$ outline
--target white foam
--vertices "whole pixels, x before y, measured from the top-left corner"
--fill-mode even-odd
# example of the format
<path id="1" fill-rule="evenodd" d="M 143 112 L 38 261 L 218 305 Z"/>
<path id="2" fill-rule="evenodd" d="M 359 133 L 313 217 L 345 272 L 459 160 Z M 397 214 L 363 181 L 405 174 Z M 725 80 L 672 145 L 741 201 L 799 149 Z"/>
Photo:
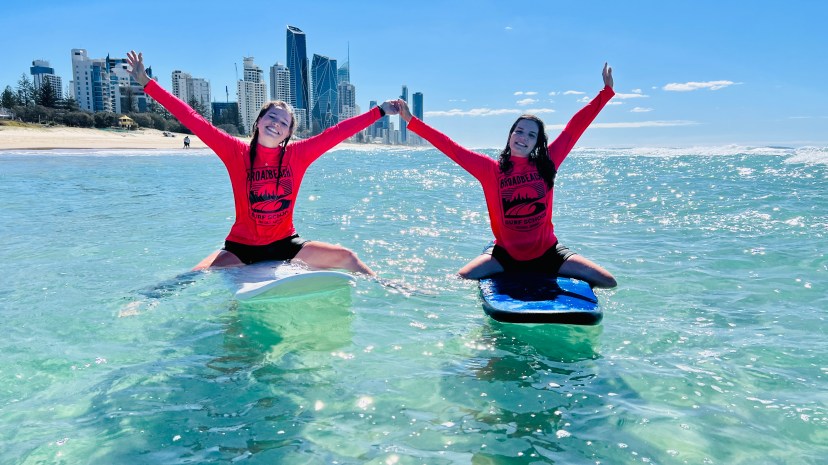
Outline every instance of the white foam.
<path id="1" fill-rule="evenodd" d="M 784 161 L 785 163 L 800 164 L 828 164 L 828 147 L 803 147 L 795 150 L 792 156 Z"/>

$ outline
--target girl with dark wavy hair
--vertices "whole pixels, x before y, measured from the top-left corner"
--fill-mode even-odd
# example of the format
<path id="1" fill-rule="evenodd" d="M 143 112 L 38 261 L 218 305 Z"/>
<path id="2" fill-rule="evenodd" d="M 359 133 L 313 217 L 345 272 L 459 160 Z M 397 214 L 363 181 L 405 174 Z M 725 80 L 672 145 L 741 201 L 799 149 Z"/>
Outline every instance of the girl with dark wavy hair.
<path id="1" fill-rule="evenodd" d="M 292 107 L 283 101 L 269 102 L 262 107 L 254 124 L 251 142 L 247 143 L 228 134 L 215 127 L 182 101 L 165 90 L 147 75 L 142 54 L 131 51 L 127 56 L 133 78 L 144 87 L 146 93 L 162 105 L 215 152 L 226 166 L 231 182 L 235 203 L 235 221 L 225 241 L 224 248 L 212 254 L 196 266 L 195 270 L 216 267 L 238 266 L 268 260 L 296 260 L 315 268 L 339 268 L 372 276 L 376 274 L 350 250 L 338 245 L 301 239 L 294 228 L 293 215 L 295 204 L 302 179 L 309 165 L 334 146 L 355 134 L 386 114 L 397 114 L 395 102 L 387 101 L 363 114 L 347 119 L 311 138 L 290 142 L 297 124 Z"/>
<path id="2" fill-rule="evenodd" d="M 583 133 L 614 94 L 611 68 L 605 63 L 602 74 L 605 86 L 594 99 L 576 114 L 557 138 L 548 145 L 543 122 L 534 115 L 521 115 L 511 127 L 507 144 L 496 161 L 485 155 L 470 151 L 420 120 L 412 116 L 405 101 L 397 100 L 401 117 L 408 123 L 408 129 L 424 138 L 474 176 L 483 187 L 492 230 L 495 238 L 494 245 L 460 269 L 459 273 L 463 278 L 478 279 L 504 271 L 528 271 L 552 273 L 584 280 L 594 287 L 615 287 L 617 282 L 607 270 L 572 251 L 558 242 L 552 221 L 553 189 L 557 170 Z"/>

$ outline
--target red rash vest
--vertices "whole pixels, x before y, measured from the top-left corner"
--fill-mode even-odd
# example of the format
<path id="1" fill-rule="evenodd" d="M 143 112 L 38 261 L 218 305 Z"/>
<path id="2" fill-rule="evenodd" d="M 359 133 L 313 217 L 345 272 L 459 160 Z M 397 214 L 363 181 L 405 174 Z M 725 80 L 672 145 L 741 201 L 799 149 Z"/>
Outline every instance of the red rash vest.
<path id="1" fill-rule="evenodd" d="M 553 190 L 548 188 L 535 167 L 525 158 L 512 156 L 513 168 L 507 173 L 501 173 L 498 161 L 460 146 L 445 135 L 413 116 L 408 125 L 409 129 L 424 138 L 467 171 L 479 181 L 483 188 L 492 230 L 496 244 L 502 247 L 516 260 L 525 261 L 540 257 L 557 242 L 552 221 Z M 574 115 L 561 133 L 548 147 L 549 155 L 557 170 L 580 137 L 606 104 L 616 93 L 607 85 L 592 101 Z"/>
<path id="2" fill-rule="evenodd" d="M 278 173 L 279 157 L 283 148 L 268 148 L 258 144 L 254 166 L 250 167 L 250 144 L 226 133 L 215 127 L 184 102 L 165 90 L 156 81 L 152 80 L 145 87 L 145 92 L 157 101 L 215 152 L 224 164 L 230 177 L 235 203 L 235 221 L 226 239 L 246 245 L 265 245 L 296 234 L 293 221 L 293 214 L 298 193 L 302 179 L 309 165 L 327 151 L 380 118 L 380 108 L 376 107 L 363 114 L 343 121 L 314 137 L 289 143 L 281 164 L 281 174 Z"/>

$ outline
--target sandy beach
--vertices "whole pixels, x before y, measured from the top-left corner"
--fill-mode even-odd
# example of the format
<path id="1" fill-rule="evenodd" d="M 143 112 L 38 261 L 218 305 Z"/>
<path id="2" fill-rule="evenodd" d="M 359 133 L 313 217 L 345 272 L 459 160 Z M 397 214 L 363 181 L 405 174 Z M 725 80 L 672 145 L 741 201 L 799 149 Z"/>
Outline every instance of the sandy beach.
<path id="1" fill-rule="evenodd" d="M 107 130 L 83 128 L 57 127 L 46 128 L 32 127 L 24 127 L 0 125 L 0 150 L 75 149 L 176 149 L 183 148 L 183 140 L 186 134 L 172 133 L 174 137 L 165 136 L 162 131 L 154 129 L 141 129 L 132 131 Z M 205 144 L 196 136 L 190 135 L 190 148 L 206 148 Z"/>

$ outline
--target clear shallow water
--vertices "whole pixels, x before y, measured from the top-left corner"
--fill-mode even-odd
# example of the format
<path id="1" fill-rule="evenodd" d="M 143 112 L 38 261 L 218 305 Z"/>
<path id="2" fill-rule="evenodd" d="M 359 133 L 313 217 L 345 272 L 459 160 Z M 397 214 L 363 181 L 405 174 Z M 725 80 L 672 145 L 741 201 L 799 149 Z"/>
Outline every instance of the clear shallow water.
<path id="1" fill-rule="evenodd" d="M 297 210 L 297 228 L 304 237 L 347 245 L 385 277 L 402 280 L 435 295 L 405 295 L 362 279 L 352 290 L 251 308 L 234 303 L 225 272 L 212 272 L 148 293 L 188 269 L 222 244 L 233 217 L 229 183 L 220 162 L 208 152 L 51 151 L 32 153 L 0 152 L 0 315 L 4 334 L 0 341 L 0 463 L 100 463 L 425 464 L 824 463 L 828 453 L 828 347 L 826 340 L 828 217 L 828 150 L 721 147 L 689 149 L 577 150 L 559 173 L 555 204 L 556 231 L 564 243 L 614 272 L 620 287 L 598 293 L 605 312 L 603 324 L 593 328 L 505 325 L 484 317 L 474 283 L 454 278 L 455 272 L 491 239 L 478 183 L 434 150 L 369 149 L 336 151 L 320 159 L 306 176 Z"/>

